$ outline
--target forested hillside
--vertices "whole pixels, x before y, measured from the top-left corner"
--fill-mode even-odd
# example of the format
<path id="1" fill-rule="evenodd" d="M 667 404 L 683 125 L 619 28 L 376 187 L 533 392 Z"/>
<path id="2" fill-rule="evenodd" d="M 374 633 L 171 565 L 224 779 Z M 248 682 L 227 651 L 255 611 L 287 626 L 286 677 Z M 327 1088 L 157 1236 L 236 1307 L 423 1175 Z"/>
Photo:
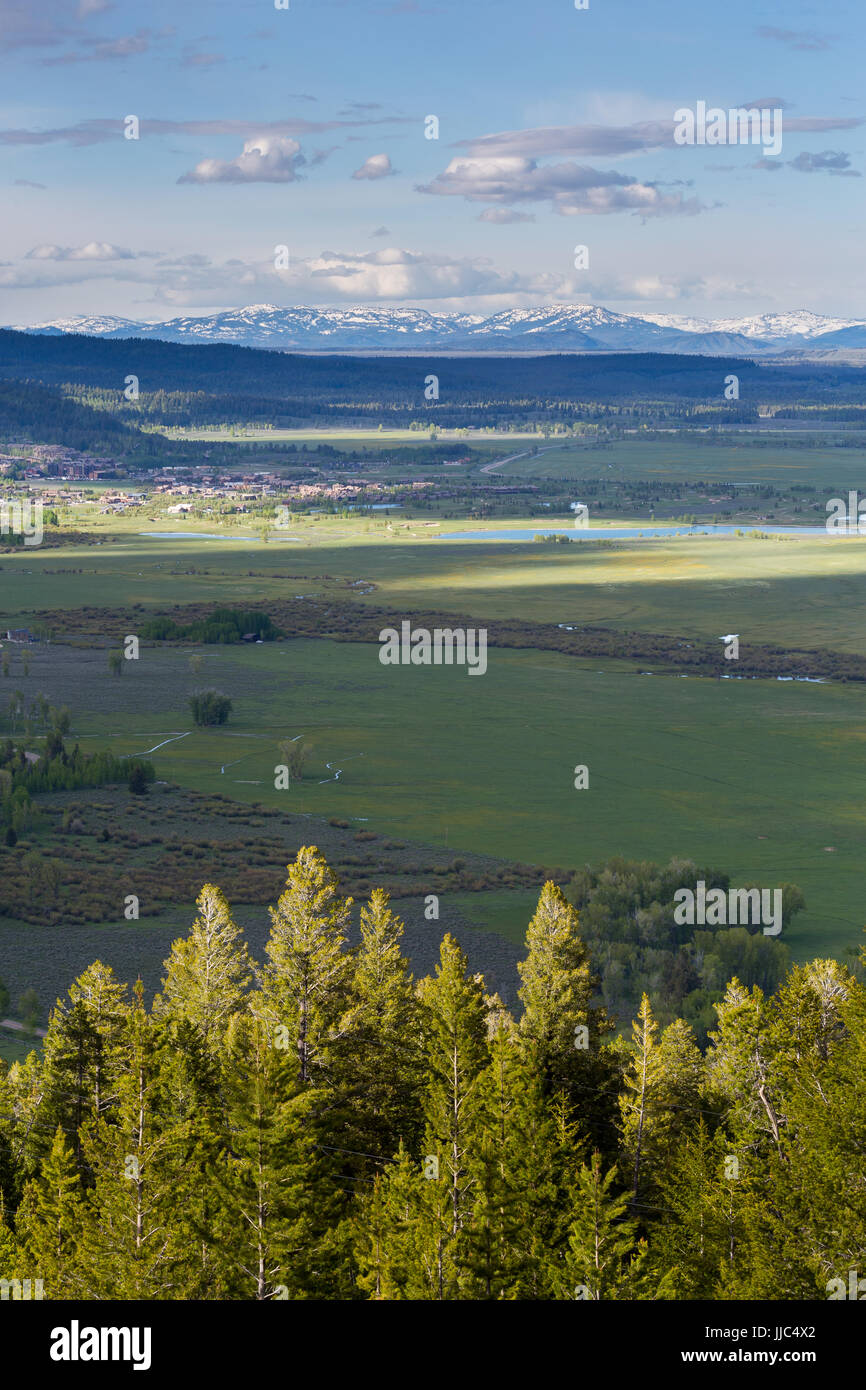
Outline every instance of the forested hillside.
<path id="1" fill-rule="evenodd" d="M 0 1255 L 8 1277 L 43 1279 L 46 1298 L 271 1300 L 276 1299 L 826 1299 L 828 1283 L 866 1259 L 866 990 L 846 968 L 826 959 L 793 969 L 773 997 L 730 981 L 704 1055 L 682 1019 L 659 1028 L 645 999 L 627 1044 L 594 1001 L 595 986 L 577 912 L 553 883 L 544 886 L 527 934 L 519 1018 L 512 1018 L 446 935 L 435 976 L 414 983 L 400 950 L 402 925 L 378 889 L 362 911 L 362 944 L 353 952 L 345 946 L 350 905 L 318 850 L 305 847 L 290 866 L 261 965 L 251 961 L 220 889 L 205 885 L 190 936 L 175 943 L 153 1008 L 97 961 L 73 985 L 53 1014 L 44 1049 L 0 1076 Z"/>
<path id="2" fill-rule="evenodd" d="M 854 367 L 807 364 L 772 368 L 746 359 L 628 353 L 593 356 L 552 355 L 526 358 L 400 357 L 307 356 L 218 344 L 181 345 L 154 340 L 113 340 L 70 334 L 50 338 L 0 329 L 0 379 L 45 385 L 106 416 L 113 414 L 132 425 L 193 425 L 259 421 L 276 427 L 318 421 L 406 426 L 415 421 L 447 427 L 522 424 L 532 421 L 662 421 L 743 422 L 756 420 L 758 403 L 765 401 L 828 405 L 860 402 L 860 379 Z M 739 379 L 739 399 L 724 399 L 724 381 L 732 373 Z M 137 377 L 139 396 L 127 400 L 123 392 L 129 375 Z M 431 373 L 436 379 L 435 394 L 424 394 Z"/>

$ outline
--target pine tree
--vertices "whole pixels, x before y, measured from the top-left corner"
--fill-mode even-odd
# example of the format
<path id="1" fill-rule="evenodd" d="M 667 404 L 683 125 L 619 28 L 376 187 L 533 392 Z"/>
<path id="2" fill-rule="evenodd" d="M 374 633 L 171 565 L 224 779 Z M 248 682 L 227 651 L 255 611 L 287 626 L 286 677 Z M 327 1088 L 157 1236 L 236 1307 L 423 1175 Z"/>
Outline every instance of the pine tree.
<path id="1" fill-rule="evenodd" d="M 367 1154 L 391 1158 L 401 1143 L 415 1153 L 421 1136 L 422 1060 L 419 1005 L 400 942 L 404 929 L 402 921 L 388 908 L 388 893 L 376 888 L 367 906 L 361 908 L 361 946 L 355 960 L 351 989 L 351 1015 L 339 1085 L 347 1115 L 346 1146 Z M 375 1169 L 375 1158 L 354 1165 L 354 1171 L 368 1174 Z"/>
<path id="2" fill-rule="evenodd" d="M 303 847 L 288 870 L 287 884 L 275 908 L 270 909 L 272 928 L 266 949 L 271 962 L 265 973 L 265 998 L 276 1025 L 286 1031 L 298 1058 L 301 1085 L 319 1084 L 348 1028 L 348 992 L 351 963 L 346 951 L 345 933 L 350 919 L 351 899 L 340 899 L 334 874 L 315 847 Z"/>
<path id="3" fill-rule="evenodd" d="M 340 1229 L 342 1206 L 332 1180 L 332 1162 L 319 1150 L 315 1118 L 318 1097 L 312 1087 L 301 1087 L 297 1053 L 283 1045 L 266 1019 L 254 1015 L 236 1015 L 230 1022 L 226 1040 L 225 1087 L 230 1143 L 212 1170 L 211 1228 L 202 1233 L 216 1254 L 223 1296 L 268 1301 L 275 1298 L 350 1297 L 355 1279 L 345 1260 L 349 1231 Z"/>
<path id="4" fill-rule="evenodd" d="M 615 1167 L 603 1174 L 601 1153 L 595 1150 L 588 1165 L 582 1165 L 577 1175 L 574 1194 L 574 1214 L 569 1233 L 568 1251 L 564 1260 L 559 1293 L 560 1298 L 586 1300 L 633 1298 L 640 1287 L 642 1268 L 647 1254 L 645 1244 L 636 1238 L 637 1222 L 625 1216 L 630 1201 L 627 1194 L 615 1195 L 611 1192 L 616 1176 Z"/>
<path id="5" fill-rule="evenodd" d="M 718 1027 L 709 1034 L 712 1045 L 707 1058 L 708 1082 L 726 1108 L 726 1125 L 731 1136 L 745 1145 L 758 1145 L 763 1150 L 770 1143 L 781 1153 L 780 1073 L 778 1038 L 773 1026 L 773 1015 L 762 991 L 756 985 L 748 992 L 735 977 L 729 984 L 724 999 L 717 1005 Z"/>
<path id="6" fill-rule="evenodd" d="M 420 992 L 424 1013 L 427 1082 L 424 1102 L 426 1155 L 438 1157 L 451 1198 L 451 1237 L 456 1237 L 468 1214 L 472 1184 L 470 1150 L 478 1136 L 477 1107 L 472 1105 L 482 1071 L 489 1061 L 486 1044 L 486 1013 L 482 986 L 478 977 L 468 978 L 466 957 L 455 940 L 447 933 L 442 941 L 436 977 L 423 980 Z"/>
<path id="7" fill-rule="evenodd" d="M 85 1122 L 104 1118 L 116 1103 L 117 1084 L 122 1064 L 121 1040 L 127 1019 L 126 986 L 117 980 L 112 969 L 97 961 L 74 981 L 68 992 L 70 1004 L 59 1000 L 51 1016 L 44 1047 L 43 1101 L 39 1113 L 39 1125 L 33 1143 L 42 1156 L 46 1155 L 52 1132 L 59 1123 L 73 1146 L 80 1173 L 86 1174 L 80 1136 Z"/>
<path id="8" fill-rule="evenodd" d="M 187 1194 L 187 1175 L 183 1161 L 186 1145 L 166 1110 L 163 1082 L 168 1061 L 168 1043 L 165 1030 L 146 1014 L 140 980 L 122 1041 L 127 1065 L 117 1084 L 117 1102 L 110 1119 L 88 1120 L 83 1129 L 83 1154 L 93 1182 L 80 1242 L 80 1264 L 85 1296 L 90 1298 L 159 1299 L 183 1296 L 183 1266 L 188 1254 L 184 1246 L 182 1215 Z"/>
<path id="9" fill-rule="evenodd" d="M 492 1299 L 515 1297 L 519 1277 L 529 1262 L 522 1245 L 525 1239 L 527 1159 L 524 1107 L 527 1089 L 533 1086 L 518 1048 L 516 1025 L 501 1006 L 494 1008 L 489 1019 L 489 1063 L 482 1072 L 471 1104 L 479 1137 L 469 1152 L 474 1189 L 471 1219 L 466 1226 L 460 1255 L 462 1291 L 465 1297 Z"/>
<path id="10" fill-rule="evenodd" d="M 630 1183 L 635 1208 L 647 1201 L 654 1202 L 661 1171 L 684 1134 L 693 1126 L 700 1114 L 701 1086 L 703 1071 L 702 1059 L 689 1026 L 680 1019 L 669 1025 L 659 1040 L 648 996 L 644 993 L 637 1021 L 633 1022 L 632 1059 L 622 1078 L 624 1089 L 619 1098 L 622 1136 L 622 1177 Z"/>
<path id="11" fill-rule="evenodd" d="M 244 997 L 251 980 L 251 969 L 247 950 L 222 891 L 213 884 L 204 884 L 196 902 L 198 913 L 188 937 L 176 940 L 165 963 L 166 973 L 162 995 L 155 1003 L 154 1012 L 186 1020 L 199 1030 L 206 1049 L 215 1053 L 221 1047 L 229 1019 L 243 1007 Z"/>
<path id="12" fill-rule="evenodd" d="M 627 1161 L 632 1189 L 632 1201 L 637 1204 L 640 1187 L 640 1174 L 644 1129 L 648 1122 L 648 1112 L 652 1103 L 655 1077 L 654 1054 L 657 1045 L 655 1038 L 657 1026 L 653 1018 L 648 996 L 643 993 L 637 1021 L 632 1024 L 634 1057 L 631 1067 L 624 1077 L 626 1092 L 619 1097 L 622 1118 L 624 1155 Z"/>
<path id="13" fill-rule="evenodd" d="M 747 1151 L 737 1152 L 722 1128 L 714 1134 L 702 1117 L 693 1130 L 675 1145 L 661 1178 L 659 1203 L 664 1208 L 664 1218 L 656 1225 L 651 1256 L 656 1273 L 670 1277 L 676 1299 L 709 1299 L 718 1298 L 745 1261 L 744 1238 L 745 1183 L 751 1162 Z"/>
<path id="14" fill-rule="evenodd" d="M 81 1291 L 77 1275 L 77 1250 L 83 1224 L 83 1193 L 74 1153 L 68 1143 L 62 1127 L 58 1125 L 51 1148 L 39 1175 L 26 1186 L 16 1222 L 19 1238 L 31 1266 L 43 1281 L 45 1297 L 56 1299 L 73 1297 Z"/>
<path id="15" fill-rule="evenodd" d="M 352 1225 L 354 1254 L 358 1269 L 357 1282 L 371 1300 L 404 1300 L 414 1297 L 431 1297 L 422 1275 L 423 1262 L 419 1252 L 420 1217 L 425 1197 L 423 1172 L 401 1144 L 394 1161 L 375 1177 L 368 1191 L 361 1190 L 353 1212 Z"/>
<path id="16" fill-rule="evenodd" d="M 588 951 L 579 935 L 578 913 L 552 881 L 546 882 L 541 892 L 537 909 L 529 925 L 526 939 L 527 959 L 517 966 L 523 985 L 518 994 L 525 1008 L 520 1023 L 521 1037 L 532 1065 L 543 1079 L 548 1096 L 565 1092 L 573 1109 L 589 1127 L 597 1144 L 610 1147 L 610 1132 L 615 1106 L 615 1059 L 601 1045 L 613 1026 L 602 1009 L 591 1003 L 599 982 L 591 969 Z"/>

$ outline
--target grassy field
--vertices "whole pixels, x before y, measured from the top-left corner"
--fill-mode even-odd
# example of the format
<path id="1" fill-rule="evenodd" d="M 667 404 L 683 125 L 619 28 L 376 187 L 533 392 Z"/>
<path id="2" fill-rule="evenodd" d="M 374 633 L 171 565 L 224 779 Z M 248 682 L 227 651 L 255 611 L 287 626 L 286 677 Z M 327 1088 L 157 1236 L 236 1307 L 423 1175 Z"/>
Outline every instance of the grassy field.
<path id="1" fill-rule="evenodd" d="M 833 448 L 822 441 L 814 447 L 799 447 L 793 440 L 786 448 L 766 435 L 761 437 L 741 436 L 716 444 L 671 433 L 669 441 L 618 440 L 601 448 L 567 442 L 538 457 L 527 456 L 503 465 L 501 472 L 504 477 L 539 478 L 599 477 L 604 476 L 690 481 L 710 480 L 749 485 L 767 483 L 789 486 L 793 484 L 812 486 L 824 489 L 866 487 L 866 447 Z"/>
<path id="2" fill-rule="evenodd" d="M 70 706 L 82 749 L 148 755 L 161 779 L 187 789 L 286 811 L 314 829 L 327 818 L 445 852 L 572 868 L 620 855 L 665 862 L 676 854 L 729 872 L 735 882 L 798 883 L 808 903 L 786 937 L 796 959 L 840 953 L 860 942 L 859 856 L 864 830 L 866 691 L 860 687 L 639 675 L 634 662 L 580 659 L 538 650 L 492 649 L 483 679 L 450 668 L 383 668 L 374 645 L 303 639 L 251 647 L 200 647 L 201 670 L 190 667 L 192 649 L 143 647 L 141 659 L 110 678 L 105 649 L 65 646 L 63 611 L 130 609 L 142 616 L 188 602 L 248 608 L 304 594 L 391 608 L 397 618 L 423 608 L 463 613 L 480 622 L 506 617 L 707 638 L 738 631 L 743 642 L 866 651 L 866 542 L 853 539 L 700 537 L 550 547 L 524 542 L 444 541 L 438 533 L 542 526 L 537 516 L 485 522 L 414 516 L 305 517 L 267 535 L 239 517 L 214 541 L 194 537 L 223 527 L 219 521 L 177 522 L 151 504 L 137 512 L 100 517 L 97 507 L 76 507 L 76 526 L 101 542 L 0 555 L 1 626 L 26 625 L 39 610 L 53 611 L 54 642 L 27 653 L 13 647 L 9 678 L 0 678 L 0 734 L 12 691 Z M 601 476 L 602 465 L 627 477 L 811 484 L 825 497 L 863 481 L 864 450 L 692 445 L 673 438 L 670 443 L 622 443 L 597 452 L 569 444 L 504 466 L 516 476 Z M 533 906 L 533 891 L 515 886 L 466 893 L 455 883 L 448 908 L 456 920 L 520 941 Z M 192 688 L 205 684 L 225 689 L 236 705 L 225 728 L 196 730 L 186 705 Z M 280 739 L 298 735 L 313 745 L 306 778 L 286 792 L 272 786 Z M 507 443 L 472 438 L 494 457 L 532 442 L 511 437 Z M 112 875 L 111 854 L 94 846 L 88 873 Z M 575 791 L 572 772 L 579 762 L 590 767 L 590 790 Z M 105 941 L 133 941 L 123 924 L 105 924 Z M 203 876 L 218 877 L 219 855 L 204 851 Z M 145 964 L 152 975 L 165 939 L 159 935 Z M 186 532 L 181 540 L 138 535 L 159 530 Z M 1 946 L 14 948 L 15 930 L 8 923 Z"/>
<path id="3" fill-rule="evenodd" d="M 250 533 L 225 540 L 163 540 L 135 535 L 145 522 L 111 517 L 119 541 L 83 549 L 34 550 L 0 558 L 1 616 L 16 626 L 36 610 L 140 604 L 145 609 L 195 601 L 243 605 L 327 590 L 326 575 L 347 582 L 364 579 L 377 587 L 356 600 L 404 611 L 437 608 L 484 618 L 516 616 L 540 622 L 597 624 L 616 628 L 712 637 L 735 631 L 745 640 L 861 652 L 866 651 L 866 539 L 693 537 L 615 543 L 611 549 L 577 544 L 552 548 L 522 541 L 494 543 L 439 540 L 437 532 L 479 529 L 479 522 L 425 523 L 321 517 L 293 523 L 287 536 L 273 530 L 268 545 Z M 540 523 L 524 518 L 507 524 L 532 528 Z"/>
<path id="4" fill-rule="evenodd" d="M 86 752 L 108 746 L 118 753 L 149 754 L 160 777 L 187 787 L 309 815 L 338 815 L 373 831 L 526 862 L 575 867 L 618 855 L 664 861 L 676 854 L 729 871 L 737 882 L 799 883 L 809 909 L 795 920 L 788 942 L 796 956 L 828 954 L 857 943 L 863 922 L 859 896 L 866 774 L 863 770 L 865 692 L 854 686 L 643 676 L 624 663 L 583 661 L 547 652 L 490 651 L 487 675 L 472 678 L 461 668 L 383 668 L 376 645 L 300 640 L 248 648 L 208 649 L 195 682 L 183 651 L 147 649 L 120 679 L 107 677 L 104 652 L 44 649 L 35 660 L 27 683 L 75 709 L 74 734 Z M 195 730 L 185 707 L 189 689 L 202 681 L 225 690 L 236 702 L 230 723 L 222 728 Z M 307 776 L 301 784 L 280 792 L 272 786 L 279 740 L 301 734 L 314 746 Z M 572 770 L 581 762 L 590 768 L 590 790 L 575 791 Z"/>

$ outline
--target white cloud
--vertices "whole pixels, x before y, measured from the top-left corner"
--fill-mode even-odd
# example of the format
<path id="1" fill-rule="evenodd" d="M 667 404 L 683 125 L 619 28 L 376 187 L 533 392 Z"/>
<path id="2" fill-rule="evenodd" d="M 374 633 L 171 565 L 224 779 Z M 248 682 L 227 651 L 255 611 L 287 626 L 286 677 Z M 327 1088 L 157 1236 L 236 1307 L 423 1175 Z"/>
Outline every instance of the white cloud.
<path id="1" fill-rule="evenodd" d="M 377 304 L 435 304 L 436 309 L 492 311 L 502 308 L 534 307 L 542 303 L 620 303 L 624 306 L 694 300 L 755 300 L 756 286 L 730 281 L 708 279 L 693 273 L 633 272 L 618 277 L 544 271 L 527 274 L 498 267 L 487 257 L 463 257 L 390 247 L 371 251 L 326 252 L 293 262 L 288 270 L 276 273 L 270 260 L 255 261 L 232 258 L 216 264 L 200 253 L 164 255 L 148 266 L 137 252 L 132 260 L 115 261 L 86 258 L 31 256 L 19 265 L 0 269 L 0 289 L 55 292 L 62 286 L 87 286 L 86 295 L 74 312 L 97 312 L 99 283 L 111 283 L 114 303 L 118 281 L 139 288 L 137 303 L 157 308 L 157 317 L 189 309 L 209 311 L 269 302 L 303 305 Z"/>
<path id="2" fill-rule="evenodd" d="M 111 261 L 135 259 L 135 254 L 130 250 L 118 247 L 110 243 L 93 241 L 79 247 L 64 247 L 53 244 L 40 244 L 27 253 L 26 259 L 52 261 Z"/>
<path id="3" fill-rule="evenodd" d="M 282 183 L 295 182 L 298 177 L 297 170 L 306 163 L 298 142 L 287 137 L 272 135 L 263 135 L 246 140 L 241 154 L 233 160 L 203 159 L 192 170 L 178 178 L 177 183 L 240 183 L 263 182 Z"/>
<path id="4" fill-rule="evenodd" d="M 386 153 L 369 156 L 359 168 L 353 172 L 352 178 L 358 180 L 376 180 L 393 175 L 396 171 L 392 168 L 390 158 Z"/>
<path id="5" fill-rule="evenodd" d="M 535 222 L 534 214 L 528 214 L 501 207 L 488 207 L 478 216 L 477 221 L 498 225 L 504 225 L 516 223 Z"/>
<path id="6" fill-rule="evenodd" d="M 692 214 L 705 210 L 696 198 L 685 199 L 682 194 L 663 193 L 655 184 L 642 182 L 615 171 L 602 171 L 570 162 L 541 166 L 533 159 L 520 156 L 470 157 L 458 156 L 428 185 L 419 186 L 419 192 L 444 196 L 460 196 L 468 200 L 508 205 L 518 202 L 549 201 L 554 211 L 565 216 L 630 212 L 646 217 Z"/>
<path id="7" fill-rule="evenodd" d="M 327 251 L 279 274 L 280 278 L 293 294 L 320 296 L 324 289 L 333 299 L 372 300 L 434 299 L 498 293 L 523 288 L 524 279 L 515 272 L 500 273 L 486 258 L 463 258 L 440 254 L 433 255 L 396 248 L 387 248 L 372 252 L 339 254 Z"/>

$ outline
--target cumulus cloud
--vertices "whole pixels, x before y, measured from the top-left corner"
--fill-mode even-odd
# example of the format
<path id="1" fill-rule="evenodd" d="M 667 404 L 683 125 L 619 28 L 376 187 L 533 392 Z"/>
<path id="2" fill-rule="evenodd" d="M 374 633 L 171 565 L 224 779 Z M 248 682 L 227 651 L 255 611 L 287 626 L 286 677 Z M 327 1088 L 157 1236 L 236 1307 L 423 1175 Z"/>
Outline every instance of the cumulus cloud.
<path id="1" fill-rule="evenodd" d="M 502 207 L 488 207 L 478 216 L 477 221 L 498 225 L 504 225 L 516 223 L 534 222 L 535 218 L 533 214 L 522 213 L 515 210 Z"/>
<path id="2" fill-rule="evenodd" d="M 387 248 L 380 251 L 361 253 L 336 253 L 327 251 L 300 264 L 294 271 L 281 272 L 280 277 L 286 284 L 302 291 L 306 281 L 317 281 L 316 291 L 320 293 L 323 281 L 335 298 L 350 297 L 360 300 L 384 300 L 433 299 L 497 293 L 522 287 L 523 279 L 515 273 L 501 273 L 485 258 L 463 258 L 440 254 L 429 254 L 394 248 Z"/>
<path id="3" fill-rule="evenodd" d="M 696 198 L 685 199 L 682 194 L 663 193 L 656 184 L 644 183 L 616 171 L 603 171 L 571 162 L 541 166 L 532 158 L 511 156 L 492 158 L 456 158 L 429 184 L 417 187 L 420 192 L 442 196 L 460 196 L 470 201 L 483 201 L 503 205 L 524 202 L 548 201 L 555 212 L 563 216 L 594 215 L 628 212 L 650 217 L 697 213 L 705 209 Z"/>
<path id="4" fill-rule="evenodd" d="M 250 183 L 255 182 L 288 183 L 298 180 L 298 171 L 306 162 L 297 141 L 283 136 L 264 135 L 254 137 L 245 141 L 242 153 L 233 160 L 204 159 L 177 180 L 179 184 L 234 183 Z"/>
<path id="5" fill-rule="evenodd" d="M 352 178 L 358 180 L 376 180 L 393 175 L 397 172 L 392 168 L 390 157 L 385 153 L 369 156 L 359 168 L 353 172 Z"/>
<path id="6" fill-rule="evenodd" d="M 390 247 L 374 251 L 323 251 L 319 255 L 293 261 L 289 269 L 276 273 L 270 258 L 254 261 L 233 257 L 217 263 L 201 253 L 164 254 L 149 266 L 138 252 L 134 259 L 122 261 L 32 259 L 0 270 L 0 289 L 55 291 L 63 285 L 97 286 L 99 282 L 122 282 L 139 290 L 137 303 L 150 305 L 161 318 L 185 310 L 226 308 L 273 302 L 313 305 L 435 303 L 435 308 L 492 312 L 499 308 L 534 307 L 540 304 L 585 302 L 634 304 L 695 298 L 754 301 L 756 286 L 698 276 L 687 271 L 676 273 L 632 271 L 619 276 L 599 276 L 547 270 L 525 274 L 499 268 L 488 258 L 435 254 Z M 86 308 L 93 309 L 96 290 L 88 287 Z"/>
<path id="7" fill-rule="evenodd" d="M 40 244 L 27 253 L 25 259 L 49 261 L 108 261 L 131 260 L 136 258 L 135 253 L 128 249 L 119 247 L 110 243 L 93 241 L 79 247 L 65 247 L 54 244 Z"/>
<path id="8" fill-rule="evenodd" d="M 378 237 L 390 235 L 390 231 L 385 225 L 381 225 L 371 233 L 371 237 Z"/>

